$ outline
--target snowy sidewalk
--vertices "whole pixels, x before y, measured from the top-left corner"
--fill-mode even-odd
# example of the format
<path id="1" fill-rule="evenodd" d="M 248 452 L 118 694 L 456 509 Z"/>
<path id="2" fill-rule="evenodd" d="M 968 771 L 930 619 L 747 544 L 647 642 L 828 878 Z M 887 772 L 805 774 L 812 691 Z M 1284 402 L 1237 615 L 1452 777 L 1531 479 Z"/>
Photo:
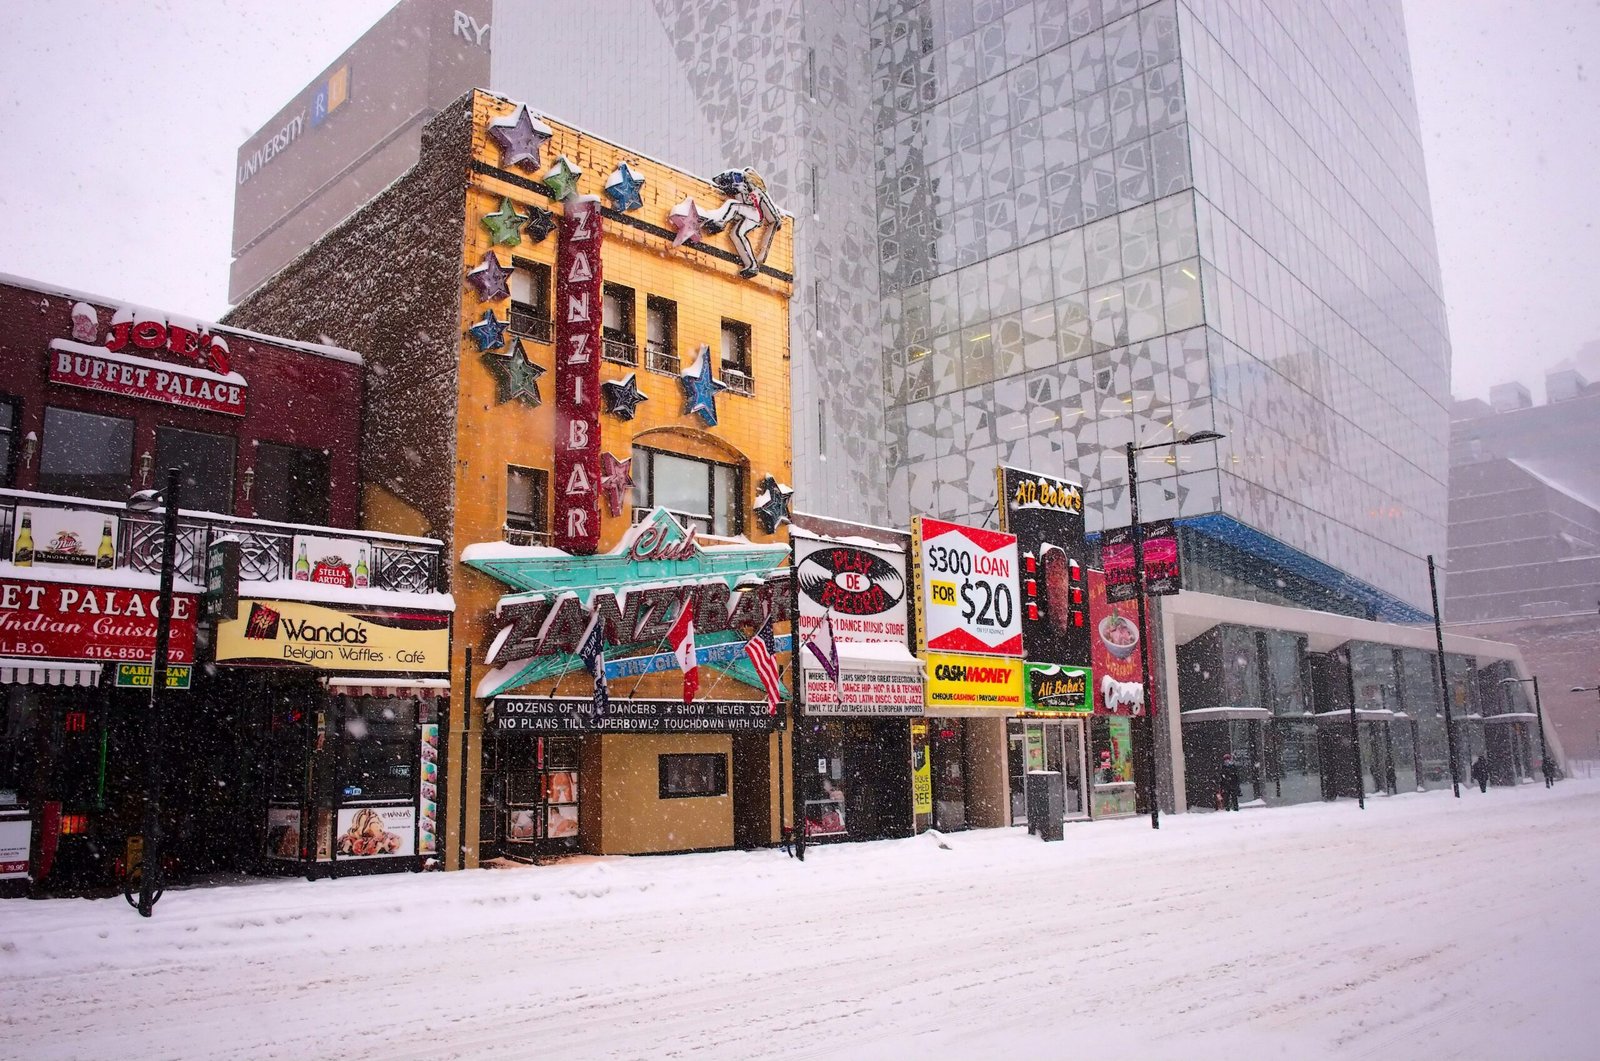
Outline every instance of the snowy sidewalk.
<path id="1" fill-rule="evenodd" d="M 1593 1055 L 1592 1010 L 1600 991 L 1600 782 L 1569 781 L 1557 786 L 1416 795 L 1242 813 L 1166 816 L 1155 833 L 1144 818 L 1069 826 L 1064 842 L 1045 844 L 1018 828 L 952 835 L 944 851 L 930 838 L 813 849 L 803 865 L 775 851 L 579 861 L 552 867 L 324 881 L 280 880 L 171 892 L 144 922 L 121 901 L 0 901 L 0 1057 L 542 1057 L 917 1058 L 944 1057 L 1576 1057 Z"/>

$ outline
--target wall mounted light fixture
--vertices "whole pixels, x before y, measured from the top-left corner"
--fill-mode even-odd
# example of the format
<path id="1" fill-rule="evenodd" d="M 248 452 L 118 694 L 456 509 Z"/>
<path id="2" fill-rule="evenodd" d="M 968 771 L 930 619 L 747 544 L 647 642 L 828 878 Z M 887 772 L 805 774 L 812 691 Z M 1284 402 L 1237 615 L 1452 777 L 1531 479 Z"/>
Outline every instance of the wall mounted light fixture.
<path id="1" fill-rule="evenodd" d="M 142 487 L 148 487 L 153 469 L 154 460 L 152 454 L 147 450 L 139 457 L 139 471 L 140 483 Z"/>
<path id="2" fill-rule="evenodd" d="M 38 435 L 30 430 L 24 437 L 22 456 L 24 467 L 31 468 L 38 449 Z"/>
<path id="3" fill-rule="evenodd" d="M 243 472 L 241 479 L 244 500 L 250 500 L 256 476 L 255 470 L 251 466 Z"/>

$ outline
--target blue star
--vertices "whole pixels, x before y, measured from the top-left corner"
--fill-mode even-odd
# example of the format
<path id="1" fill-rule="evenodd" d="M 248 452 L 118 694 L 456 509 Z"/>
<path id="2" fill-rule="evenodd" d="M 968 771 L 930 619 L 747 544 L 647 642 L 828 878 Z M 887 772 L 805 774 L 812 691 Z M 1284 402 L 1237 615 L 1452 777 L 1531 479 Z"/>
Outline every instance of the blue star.
<path id="1" fill-rule="evenodd" d="M 638 404 L 649 399 L 639 391 L 635 373 L 630 373 L 618 381 L 605 381 L 600 384 L 607 411 L 622 420 L 626 421 L 634 419 Z"/>
<path id="2" fill-rule="evenodd" d="M 772 475 L 767 475 L 761 481 L 753 510 L 765 533 L 772 534 L 782 524 L 790 521 L 790 506 L 793 490 L 782 485 Z"/>
<path id="3" fill-rule="evenodd" d="M 642 199 L 640 190 L 646 182 L 645 178 L 636 174 L 627 162 L 621 162 L 605 181 L 604 191 L 612 200 L 615 209 L 625 212 L 642 208 Z"/>
<path id="4" fill-rule="evenodd" d="M 681 373 L 680 382 L 684 390 L 686 402 L 685 415 L 698 414 L 707 427 L 715 427 L 718 421 L 715 400 L 717 392 L 728 388 L 722 381 L 713 378 L 709 346 L 701 345 L 694 363 Z"/>
<path id="5" fill-rule="evenodd" d="M 507 322 L 498 319 L 491 307 L 485 311 L 483 320 L 468 329 L 469 333 L 477 343 L 480 353 L 498 349 L 504 345 Z"/>

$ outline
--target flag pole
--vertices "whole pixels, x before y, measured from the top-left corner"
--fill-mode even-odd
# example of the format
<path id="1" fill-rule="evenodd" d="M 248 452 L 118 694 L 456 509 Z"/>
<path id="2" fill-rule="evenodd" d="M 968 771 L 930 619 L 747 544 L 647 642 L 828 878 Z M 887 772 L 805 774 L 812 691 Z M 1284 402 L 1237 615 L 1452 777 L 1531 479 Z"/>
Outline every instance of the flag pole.
<path id="1" fill-rule="evenodd" d="M 791 694 L 791 723 L 793 727 L 791 767 L 793 771 L 794 802 L 793 807 L 794 847 L 796 857 L 803 862 L 805 856 L 806 836 L 806 824 L 802 767 L 806 750 L 804 727 L 804 686 L 802 648 L 802 629 L 796 546 L 792 529 L 789 536 L 790 554 L 791 656 L 792 689 Z"/>

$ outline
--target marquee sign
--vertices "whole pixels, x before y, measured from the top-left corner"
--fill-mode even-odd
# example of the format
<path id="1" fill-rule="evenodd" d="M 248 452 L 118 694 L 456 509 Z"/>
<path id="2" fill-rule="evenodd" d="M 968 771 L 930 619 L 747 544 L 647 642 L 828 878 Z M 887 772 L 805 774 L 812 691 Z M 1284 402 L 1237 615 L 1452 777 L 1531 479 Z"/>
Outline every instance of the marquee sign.
<path id="1" fill-rule="evenodd" d="M 788 572 L 781 570 L 790 555 L 786 544 L 703 545 L 664 509 L 657 509 L 631 528 L 615 548 L 606 553 L 580 557 L 553 549 L 495 542 L 472 544 L 462 551 L 461 561 L 512 588 L 496 607 L 498 629 L 485 652 L 485 663 L 491 668 L 477 688 L 477 696 L 491 696 L 537 680 L 557 677 L 582 666 L 574 651 L 593 613 L 599 613 L 610 676 L 637 658 L 658 656 L 673 621 L 686 601 L 693 599 L 699 663 L 719 668 L 742 683 L 760 688 L 759 680 L 739 647 L 770 608 L 775 623 L 789 620 Z M 759 591 L 735 594 L 734 587 L 745 575 L 765 579 Z"/>
<path id="2" fill-rule="evenodd" d="M 547 697 L 497 696 L 491 705 L 493 724 L 499 732 L 529 734 L 743 732 L 768 732 L 782 727 L 782 716 L 769 713 L 765 700 L 710 700 L 687 703 L 670 699 L 612 700 L 605 714 L 594 715 L 591 697 Z"/>
<path id="3" fill-rule="evenodd" d="M 98 321 L 94 309 L 81 301 L 74 309 L 73 339 L 53 340 L 49 346 L 49 379 L 54 383 L 207 411 L 243 416 L 247 380 L 232 369 L 227 341 L 198 322 L 177 320 L 142 309 L 122 308 L 114 314 L 103 346 L 92 345 L 98 334 Z"/>
<path id="4" fill-rule="evenodd" d="M 251 599 L 241 599 L 239 618 L 218 623 L 215 635 L 215 658 L 218 663 L 300 664 L 314 669 L 346 671 L 397 671 L 420 675 L 445 675 L 449 669 L 449 614 L 444 612 L 398 612 L 370 610 L 341 610 L 303 602 Z"/>
<path id="5" fill-rule="evenodd" d="M 1009 656 L 1022 655 L 1021 613 L 1017 595 L 1018 542 L 1014 534 L 969 527 L 920 516 L 913 518 L 912 533 L 920 597 L 920 642 L 928 651 L 954 651 Z"/>
<path id="6" fill-rule="evenodd" d="M 1087 676 L 1090 652 L 1086 574 L 1088 566 L 1081 485 L 1056 477 L 1004 466 L 997 470 L 1000 527 L 1017 535 L 1021 566 L 1020 589 L 1023 640 L 1025 700 L 1029 710 L 1079 713 L 1088 711 Z"/>
<path id="7" fill-rule="evenodd" d="M 602 216 L 598 200 L 589 195 L 567 199 L 560 223 L 556 262 L 556 416 L 554 470 L 554 541 L 557 548 L 585 556 L 598 550 L 600 532 L 600 380 L 599 375 L 602 284 Z"/>

